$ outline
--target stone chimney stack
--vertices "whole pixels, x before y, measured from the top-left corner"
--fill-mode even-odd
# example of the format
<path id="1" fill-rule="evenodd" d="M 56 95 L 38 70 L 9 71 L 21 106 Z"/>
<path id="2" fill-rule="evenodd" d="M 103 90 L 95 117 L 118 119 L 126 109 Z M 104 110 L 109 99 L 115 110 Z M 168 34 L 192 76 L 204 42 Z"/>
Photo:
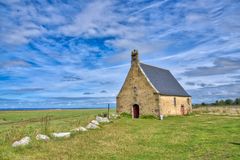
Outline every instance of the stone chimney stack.
<path id="1" fill-rule="evenodd" d="M 138 54 L 138 52 L 135 48 L 131 53 L 131 59 L 132 57 L 131 61 L 132 65 L 134 63 L 139 63 Z"/>

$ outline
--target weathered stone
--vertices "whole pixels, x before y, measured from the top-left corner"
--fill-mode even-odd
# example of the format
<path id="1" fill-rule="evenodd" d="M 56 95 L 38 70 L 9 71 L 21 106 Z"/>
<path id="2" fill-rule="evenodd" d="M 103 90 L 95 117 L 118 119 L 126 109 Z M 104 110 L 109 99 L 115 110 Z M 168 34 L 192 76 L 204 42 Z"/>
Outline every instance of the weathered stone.
<path id="1" fill-rule="evenodd" d="M 61 132 L 57 133 L 52 133 L 52 136 L 58 138 L 66 138 L 70 137 L 71 133 L 69 132 Z"/>
<path id="2" fill-rule="evenodd" d="M 77 132 L 82 131 L 84 131 L 82 132 L 87 131 L 87 129 L 83 127 L 79 127 L 72 130 Z"/>
<path id="3" fill-rule="evenodd" d="M 36 140 L 49 141 L 50 139 L 47 135 L 39 134 L 36 136 Z"/>
<path id="4" fill-rule="evenodd" d="M 132 64 L 124 83 L 117 97 L 117 113 L 122 113 L 124 112 L 133 115 L 134 107 L 132 106 L 136 105 L 139 109 L 139 115 L 153 115 L 159 118 L 160 114 L 165 115 L 180 115 L 188 113 L 192 111 L 191 97 L 184 96 L 170 96 L 162 95 L 160 91 L 156 90 L 156 89 L 145 74 L 139 63 L 137 51 L 132 51 Z M 174 97 L 176 98 L 176 106 L 174 103 Z"/>
<path id="5" fill-rule="evenodd" d="M 24 146 L 30 143 L 31 139 L 31 138 L 27 136 L 18 141 L 15 141 L 12 145 L 12 147 L 15 147 Z"/>
<path id="6" fill-rule="evenodd" d="M 160 101 L 159 103 L 161 107 L 162 106 L 160 111 L 162 112 L 160 113 L 165 113 L 165 115 L 180 115 L 190 113 L 192 112 L 191 102 L 191 98 L 189 98 L 189 102 L 190 104 L 188 104 L 188 98 L 186 97 L 175 96 L 176 101 L 176 105 L 174 105 L 174 96 L 164 96 L 162 95 L 159 97 Z M 184 106 L 182 109 L 181 106 Z"/>
<path id="7" fill-rule="evenodd" d="M 95 129 L 99 128 L 96 124 L 90 123 L 85 127 L 88 129 Z"/>
<path id="8" fill-rule="evenodd" d="M 107 117 L 103 117 L 97 116 L 96 119 L 97 122 L 102 123 L 109 123 L 110 122 L 108 118 Z"/>
<path id="9" fill-rule="evenodd" d="M 99 125 L 99 122 L 95 120 L 93 120 L 90 122 L 96 125 Z"/>

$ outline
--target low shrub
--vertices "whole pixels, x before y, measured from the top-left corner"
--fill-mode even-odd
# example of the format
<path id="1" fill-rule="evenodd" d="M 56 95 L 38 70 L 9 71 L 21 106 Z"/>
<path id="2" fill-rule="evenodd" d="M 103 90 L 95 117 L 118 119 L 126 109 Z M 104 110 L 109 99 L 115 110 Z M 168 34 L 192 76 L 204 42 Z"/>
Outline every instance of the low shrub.
<path id="1" fill-rule="evenodd" d="M 120 114 L 120 116 L 130 118 L 132 118 L 132 115 L 128 113 L 124 112 Z"/>

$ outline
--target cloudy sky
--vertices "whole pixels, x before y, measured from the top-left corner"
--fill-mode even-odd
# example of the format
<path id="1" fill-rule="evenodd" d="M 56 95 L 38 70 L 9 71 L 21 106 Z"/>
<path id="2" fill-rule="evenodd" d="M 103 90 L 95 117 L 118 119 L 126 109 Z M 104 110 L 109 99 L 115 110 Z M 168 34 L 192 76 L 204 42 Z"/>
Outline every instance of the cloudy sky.
<path id="1" fill-rule="evenodd" d="M 115 103 L 115 98 L 126 76 L 129 67 L 131 49 L 139 49 L 141 62 L 169 69 L 192 97 L 194 103 L 209 102 L 224 98 L 235 98 L 240 96 L 240 0 L 188 0 L 184 1 L 168 0 L 141 0 L 137 1 L 103 0 L 78 1 L 74 0 L 36 1 L 0 0 L 0 107 L 4 108 L 15 107 L 85 107 L 104 106 L 108 103 Z"/>

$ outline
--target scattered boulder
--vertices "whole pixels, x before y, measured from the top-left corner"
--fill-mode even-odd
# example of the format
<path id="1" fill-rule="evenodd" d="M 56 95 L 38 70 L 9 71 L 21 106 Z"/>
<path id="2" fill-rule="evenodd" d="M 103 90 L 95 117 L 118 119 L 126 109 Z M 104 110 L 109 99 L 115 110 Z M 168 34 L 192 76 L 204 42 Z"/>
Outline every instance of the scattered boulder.
<path id="1" fill-rule="evenodd" d="M 93 123 L 89 123 L 86 127 L 88 129 L 95 129 L 100 128 L 95 124 Z"/>
<path id="2" fill-rule="evenodd" d="M 71 133 L 69 132 L 61 132 L 57 133 L 52 133 L 52 136 L 58 138 L 66 138 L 70 137 Z"/>
<path id="3" fill-rule="evenodd" d="M 50 139 L 47 135 L 39 134 L 37 134 L 36 139 L 36 140 L 49 141 Z"/>
<path id="4" fill-rule="evenodd" d="M 107 117 L 103 117 L 97 116 L 96 119 L 97 122 L 102 123 L 109 123 L 110 122 L 108 118 Z"/>
<path id="5" fill-rule="evenodd" d="M 100 124 L 101 123 L 102 117 L 98 116 L 96 116 L 96 122 L 97 120 Z"/>
<path id="6" fill-rule="evenodd" d="M 99 122 L 95 120 L 93 120 L 90 122 L 96 125 L 99 125 Z"/>
<path id="7" fill-rule="evenodd" d="M 12 145 L 12 147 L 15 147 L 24 146 L 30 143 L 31 139 L 31 138 L 27 136 L 18 141 L 15 141 Z"/>
<path id="8" fill-rule="evenodd" d="M 87 131 L 87 129 L 83 127 L 79 127 L 72 130 L 73 131 L 77 131 L 75 132 L 84 131 L 82 132 Z"/>

